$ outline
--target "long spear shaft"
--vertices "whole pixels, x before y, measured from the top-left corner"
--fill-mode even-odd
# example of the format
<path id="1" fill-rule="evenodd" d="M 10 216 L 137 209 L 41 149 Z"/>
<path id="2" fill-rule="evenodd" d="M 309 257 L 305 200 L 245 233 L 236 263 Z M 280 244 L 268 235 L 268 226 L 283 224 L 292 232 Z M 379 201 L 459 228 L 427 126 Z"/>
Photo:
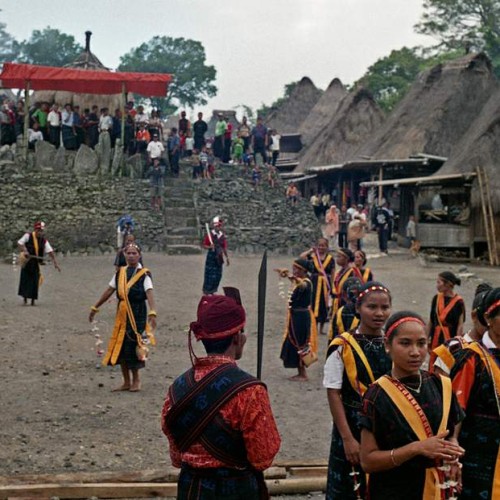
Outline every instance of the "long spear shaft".
<path id="1" fill-rule="evenodd" d="M 265 314 L 266 294 L 267 272 L 267 249 L 263 255 L 258 278 L 258 314 L 257 337 L 257 378 L 261 379 L 262 371 L 263 349 Z"/>

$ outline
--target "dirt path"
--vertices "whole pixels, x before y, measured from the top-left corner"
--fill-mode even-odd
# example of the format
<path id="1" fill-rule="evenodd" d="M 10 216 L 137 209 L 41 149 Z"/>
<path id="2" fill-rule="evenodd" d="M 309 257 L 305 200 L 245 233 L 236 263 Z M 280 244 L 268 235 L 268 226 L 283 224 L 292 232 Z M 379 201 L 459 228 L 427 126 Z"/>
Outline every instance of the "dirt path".
<path id="1" fill-rule="evenodd" d="M 0 266 L 0 309 L 2 320 L 0 327 L 2 374 L 0 416 L 0 474 L 70 471 L 131 470 L 159 467 L 170 464 L 166 440 L 160 430 L 159 416 L 165 392 L 172 379 L 189 367 L 186 327 L 194 318 L 202 284 L 204 256 L 170 256 L 147 253 L 143 258 L 153 274 L 158 315 L 158 345 L 143 373 L 143 390 L 139 393 L 110 393 L 111 389 L 120 382 L 119 368 L 103 368 L 96 354 L 95 333 L 100 334 L 106 344 L 113 322 L 114 302 L 102 307 L 95 332 L 87 320 L 88 312 L 106 286 L 113 273 L 112 257 L 69 257 L 60 259 L 63 271 L 60 275 L 50 265 L 44 268 L 45 280 L 37 307 L 22 306 L 17 290 L 19 271 L 8 265 Z M 292 373 L 283 368 L 278 357 L 285 317 L 285 299 L 279 296 L 278 277 L 270 271 L 268 278 L 268 294 L 263 378 L 267 384 L 283 442 L 278 459 L 328 458 L 331 421 L 322 384 L 322 363 L 317 363 L 309 369 L 310 381 L 302 384 L 286 380 Z M 427 316 L 438 272 L 445 269 L 458 270 L 458 266 L 434 264 L 425 268 L 401 252 L 369 262 L 376 278 L 389 286 L 394 296 L 394 310 L 409 308 Z M 256 279 L 261 257 L 235 256 L 224 273 L 223 284 L 239 287 L 248 313 L 248 342 L 241 366 L 254 374 L 256 363 Z M 496 284 L 500 283 L 500 270 L 469 267 L 469 271 Z M 470 277 L 459 290 L 469 309 L 478 279 Z M 290 267 L 291 257 L 270 257 L 268 268 Z M 321 337 L 320 361 L 324 358 L 326 339 Z"/>

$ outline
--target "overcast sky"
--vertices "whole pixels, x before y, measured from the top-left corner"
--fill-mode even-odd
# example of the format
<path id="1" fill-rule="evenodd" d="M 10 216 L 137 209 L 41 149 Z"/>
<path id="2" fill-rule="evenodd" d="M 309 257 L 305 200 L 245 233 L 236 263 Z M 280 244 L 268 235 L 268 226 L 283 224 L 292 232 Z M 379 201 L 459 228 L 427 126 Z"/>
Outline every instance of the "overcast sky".
<path id="1" fill-rule="evenodd" d="M 127 0 L 0 0 L 0 20 L 7 24 L 7 31 L 18 40 L 28 39 L 33 30 L 49 26 L 73 35 L 80 44 L 84 45 L 84 32 L 89 29 L 93 32 L 91 49 L 108 68 L 118 67 L 120 56 L 156 35 L 189 38 L 201 41 L 206 51 L 207 63 L 216 67 L 218 93 L 206 109 L 230 109 L 242 103 L 257 109 L 262 103 L 269 104 L 282 95 L 284 85 L 308 75 L 319 88 L 325 89 L 335 76 L 346 84 L 353 83 L 378 59 L 401 47 L 428 44 L 433 40 L 415 34 L 413 28 L 422 13 L 422 0 L 149 0 L 142 2 Z"/>

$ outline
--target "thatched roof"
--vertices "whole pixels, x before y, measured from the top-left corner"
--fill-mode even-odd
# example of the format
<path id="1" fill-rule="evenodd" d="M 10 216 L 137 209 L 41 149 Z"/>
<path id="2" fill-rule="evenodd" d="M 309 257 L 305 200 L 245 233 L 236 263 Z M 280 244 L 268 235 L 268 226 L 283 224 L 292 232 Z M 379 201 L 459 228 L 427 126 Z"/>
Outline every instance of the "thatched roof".
<path id="1" fill-rule="evenodd" d="M 339 164 L 353 159 L 356 153 L 369 137 L 373 135 L 381 126 L 385 118 L 384 114 L 374 100 L 370 92 L 362 88 L 345 96 L 340 103 L 335 113 L 329 122 L 316 137 L 312 144 L 299 155 L 299 165 L 295 171 L 300 172 L 311 166 Z"/>
<path id="2" fill-rule="evenodd" d="M 65 91 L 36 91 L 31 99 L 34 102 L 43 102 L 56 103 L 63 106 L 67 103 L 74 105 L 79 105 L 82 111 L 86 108 L 90 108 L 96 104 L 99 108 L 106 107 L 110 108 L 110 113 L 113 114 L 115 109 L 120 108 L 121 98 L 120 94 L 114 95 L 81 94 Z M 90 39 L 92 34 L 89 30 L 85 32 L 86 40 L 85 47 L 81 54 L 70 64 L 65 65 L 65 67 L 87 70 L 106 71 L 111 71 L 90 51 Z"/>
<path id="3" fill-rule="evenodd" d="M 322 95 L 322 91 L 315 86 L 309 77 L 303 77 L 293 90 L 290 95 L 279 108 L 271 112 L 265 119 L 266 124 L 269 128 L 276 129 L 280 134 L 296 133 Z"/>
<path id="4" fill-rule="evenodd" d="M 321 96 L 312 109 L 309 114 L 299 127 L 298 131 L 301 135 L 301 139 L 305 149 L 310 145 L 316 137 L 333 118 L 342 100 L 348 93 L 341 82 L 338 78 L 334 78 L 331 82 L 326 90 Z"/>
<path id="5" fill-rule="evenodd" d="M 207 136 L 214 136 L 215 132 L 215 125 L 218 120 L 218 115 L 220 114 L 224 115 L 225 119 L 231 123 L 233 127 L 233 134 L 237 130 L 240 124 L 236 117 L 236 110 L 213 110 L 212 115 L 208 123 Z"/>
<path id="6" fill-rule="evenodd" d="M 500 89 L 499 87 L 483 107 L 481 113 L 471 125 L 461 141 L 457 144 L 448 160 L 435 175 L 441 175 L 473 172 L 476 166 L 483 166 L 488 177 L 492 200 L 493 208 L 496 214 L 500 212 L 500 176 L 498 175 L 500 163 Z M 472 205 L 479 206 L 480 201 L 478 190 L 473 189 Z"/>
<path id="7" fill-rule="evenodd" d="M 420 74 L 408 93 L 391 114 L 385 124 L 358 153 L 375 159 L 390 158 L 404 158 L 413 154 L 422 153 L 448 157 L 454 146 L 468 129 L 496 88 L 496 81 L 492 72 L 491 63 L 485 54 L 470 54 L 464 57 L 438 65 Z"/>

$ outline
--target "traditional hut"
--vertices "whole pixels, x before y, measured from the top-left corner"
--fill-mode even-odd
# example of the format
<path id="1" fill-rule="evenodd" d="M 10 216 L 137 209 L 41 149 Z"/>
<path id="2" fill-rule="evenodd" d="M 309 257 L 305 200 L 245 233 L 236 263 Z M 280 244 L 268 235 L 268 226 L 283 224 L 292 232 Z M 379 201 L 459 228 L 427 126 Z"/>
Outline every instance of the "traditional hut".
<path id="1" fill-rule="evenodd" d="M 281 135 L 297 133 L 302 124 L 322 95 L 322 91 L 315 86 L 309 77 L 303 77 L 293 90 L 290 95 L 280 106 L 265 117 L 266 126 L 272 129 L 276 129 Z"/>
<path id="2" fill-rule="evenodd" d="M 359 157 L 366 157 L 374 159 L 389 158 L 404 158 L 421 153 L 444 157 L 449 157 L 453 148 L 459 141 L 479 114 L 484 105 L 496 88 L 496 80 L 492 72 L 491 63 L 486 54 L 468 54 L 464 57 L 438 65 L 420 74 L 408 93 L 391 114 L 386 122 L 358 152 Z"/>
<path id="3" fill-rule="evenodd" d="M 342 83 L 338 78 L 334 78 L 329 85 L 325 92 L 323 93 L 297 131 L 301 134 L 301 140 L 305 150 L 308 148 L 316 138 L 333 119 L 342 101 L 348 93 L 345 89 Z"/>
<path id="4" fill-rule="evenodd" d="M 120 108 L 121 98 L 121 94 L 110 95 L 80 94 L 64 91 L 37 91 L 31 98 L 31 102 L 43 102 L 56 103 L 63 107 L 67 103 L 74 105 L 79 105 L 82 111 L 86 108 L 90 108 L 96 104 L 99 108 L 108 107 L 112 115 L 114 110 Z M 111 70 L 104 66 L 97 56 L 90 51 L 90 41 L 92 32 L 86 30 L 85 35 L 86 39 L 84 51 L 71 63 L 64 67 L 70 68 L 86 70 L 109 71 Z"/>

